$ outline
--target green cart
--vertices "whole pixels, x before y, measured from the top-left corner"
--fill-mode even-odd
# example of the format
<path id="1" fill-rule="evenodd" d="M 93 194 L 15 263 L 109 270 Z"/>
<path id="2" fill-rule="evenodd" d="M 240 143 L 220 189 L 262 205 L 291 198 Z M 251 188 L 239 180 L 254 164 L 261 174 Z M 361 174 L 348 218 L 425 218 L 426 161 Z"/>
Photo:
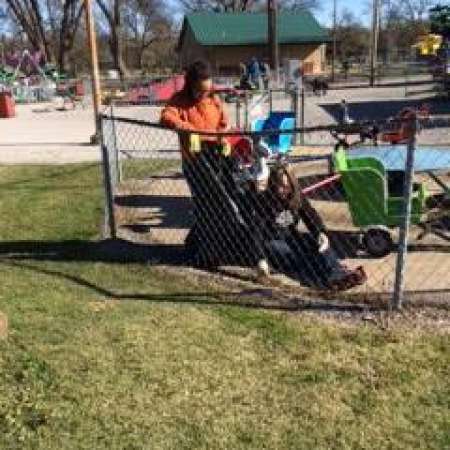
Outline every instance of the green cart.
<path id="1" fill-rule="evenodd" d="M 348 158 L 345 150 L 341 148 L 334 153 L 333 159 L 335 171 L 339 174 L 354 226 L 359 227 L 362 232 L 362 243 L 366 251 L 374 257 L 382 257 L 390 253 L 393 247 L 393 242 L 391 230 L 401 225 L 403 218 L 403 197 L 400 193 L 393 194 L 389 192 L 387 172 L 382 162 L 374 157 Z M 424 185 L 420 183 L 415 183 L 412 200 L 411 211 L 411 224 L 420 224 L 425 210 L 425 204 L 427 193 Z"/>

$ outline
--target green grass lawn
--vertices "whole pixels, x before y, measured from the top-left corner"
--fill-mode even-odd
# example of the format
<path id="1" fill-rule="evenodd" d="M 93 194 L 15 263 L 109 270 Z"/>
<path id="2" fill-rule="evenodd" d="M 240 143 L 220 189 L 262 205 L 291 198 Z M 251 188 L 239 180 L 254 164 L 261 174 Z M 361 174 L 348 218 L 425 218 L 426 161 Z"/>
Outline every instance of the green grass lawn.
<path id="1" fill-rule="evenodd" d="M 0 309 L 9 316 L 9 339 L 0 343 L 0 449 L 185 449 L 450 449 L 450 336 L 412 327 L 384 331 L 371 325 L 340 324 L 300 314 L 214 305 L 215 295 L 201 296 L 202 286 L 194 286 L 180 277 L 165 275 L 147 265 L 29 259 L 1 259 Z M 95 165 L 55 167 L 1 167 L 0 241 L 47 241 L 96 239 L 102 218 L 100 172 Z"/>

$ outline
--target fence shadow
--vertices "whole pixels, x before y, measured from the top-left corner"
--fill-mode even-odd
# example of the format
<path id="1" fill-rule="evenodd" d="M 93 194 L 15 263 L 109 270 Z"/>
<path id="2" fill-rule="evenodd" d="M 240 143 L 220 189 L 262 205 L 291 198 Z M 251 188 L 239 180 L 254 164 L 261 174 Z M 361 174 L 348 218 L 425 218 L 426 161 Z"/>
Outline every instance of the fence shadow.
<path id="1" fill-rule="evenodd" d="M 195 304 L 205 306 L 232 306 L 248 308 L 296 311 L 308 311 L 346 313 L 362 313 L 385 310 L 387 305 L 387 294 L 377 293 L 364 295 L 353 293 L 334 295 L 326 291 L 310 290 L 307 298 L 300 292 L 295 296 L 291 291 L 284 295 L 283 290 L 261 287 L 256 278 L 241 276 L 234 276 L 228 272 L 223 272 L 230 278 L 234 278 L 238 281 L 256 282 L 255 287 L 236 290 L 228 289 L 215 292 L 183 292 L 163 294 L 130 293 L 113 291 L 105 287 L 71 273 L 69 268 L 64 271 L 45 268 L 37 265 L 33 265 L 32 261 L 101 262 L 120 264 L 135 263 L 139 264 L 170 265 L 178 267 L 189 267 L 183 245 L 144 245 L 121 240 L 106 240 L 102 241 L 15 241 L 0 243 L 0 264 L 64 279 L 72 283 L 88 288 L 109 299 L 128 300 L 137 300 L 166 303 Z M 423 291 L 428 295 L 438 295 L 439 300 L 450 293 L 450 289 Z M 447 303 L 439 301 L 435 306 L 446 307 Z M 420 306 L 420 301 L 415 300 L 413 305 Z M 414 296 L 420 296 L 422 292 L 413 292 Z M 434 306 L 434 302 L 426 303 L 423 305 Z"/>
<path id="2" fill-rule="evenodd" d="M 284 296 L 278 291 L 274 292 L 272 288 L 250 288 L 221 290 L 178 292 L 159 294 L 127 292 L 120 292 L 90 281 L 85 278 L 66 271 L 49 269 L 34 265 L 28 262 L 0 259 L 0 264 L 7 267 L 11 267 L 29 271 L 43 275 L 58 278 L 79 286 L 89 289 L 94 293 L 103 297 L 108 300 L 133 301 L 146 301 L 154 303 L 194 305 L 211 307 L 215 306 L 223 307 L 223 306 L 254 309 L 289 311 L 295 312 L 312 311 L 329 313 L 358 314 L 366 314 L 370 312 L 379 312 L 387 310 L 387 304 L 384 299 L 374 303 L 356 302 L 354 300 L 306 299 L 290 296 Z"/>
<path id="3" fill-rule="evenodd" d="M 145 263 L 160 262 L 166 264 L 184 264 L 185 258 L 184 245 L 147 245 L 135 243 L 119 239 L 114 240 L 110 239 L 101 241 L 82 241 L 77 240 L 55 241 L 12 241 L 0 243 L 0 260 L 22 260 L 65 261 L 69 262 L 80 261 L 120 263 L 124 264 L 131 263 Z"/>
<path id="4" fill-rule="evenodd" d="M 115 240 L 93 241 L 28 241 L 6 242 L 0 243 L 0 260 L 26 260 L 49 261 L 62 261 L 73 262 L 77 261 L 100 262 L 123 264 L 134 263 L 159 264 L 177 267 L 188 267 L 193 265 L 192 254 L 188 253 L 183 244 L 172 245 L 140 244 L 120 239 Z M 304 286 L 313 288 L 322 287 L 324 282 L 323 274 L 316 271 L 316 267 L 311 262 L 317 256 L 311 251 L 306 243 L 301 250 L 302 254 L 292 259 L 272 258 L 272 264 L 278 273 L 284 273 Z M 235 259 L 223 257 L 217 260 L 219 266 L 233 266 L 245 268 L 242 259 L 237 255 Z M 350 245 L 343 245 L 343 236 L 331 235 L 332 240 L 339 239 L 340 243 L 337 247 L 341 255 L 347 251 L 347 255 L 353 254 Z M 347 236 L 348 242 L 357 238 Z M 306 234 L 305 242 L 309 241 Z"/>

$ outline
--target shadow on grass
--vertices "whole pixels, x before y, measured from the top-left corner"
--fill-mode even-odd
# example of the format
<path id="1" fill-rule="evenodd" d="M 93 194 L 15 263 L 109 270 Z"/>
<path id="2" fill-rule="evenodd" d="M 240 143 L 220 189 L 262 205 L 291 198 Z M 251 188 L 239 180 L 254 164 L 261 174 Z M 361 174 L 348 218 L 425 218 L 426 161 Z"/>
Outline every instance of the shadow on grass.
<path id="1" fill-rule="evenodd" d="M 3 266 L 12 267 L 62 279 L 79 286 L 89 289 L 106 298 L 120 300 L 136 300 L 165 303 L 194 304 L 204 306 L 233 306 L 245 308 L 294 311 L 311 311 L 337 313 L 362 313 L 386 310 L 388 293 L 370 295 L 363 293 L 345 293 L 335 294 L 324 291 L 310 290 L 307 298 L 303 294 L 287 293 L 273 286 L 268 287 L 255 284 L 255 288 L 201 292 L 177 292 L 158 294 L 118 292 L 66 271 L 50 269 L 30 263 L 30 260 L 39 261 L 92 262 L 125 264 L 129 263 L 162 264 L 181 268 L 188 266 L 183 246 L 157 246 L 141 245 L 119 240 L 108 240 L 99 242 L 79 241 L 49 242 L 27 241 L 0 243 L 0 262 Z M 407 293 L 413 295 L 422 294 L 448 296 L 450 289 Z M 434 302 L 424 302 L 428 306 L 434 306 Z M 255 279 L 248 278 L 247 281 L 255 282 Z M 439 301 L 435 306 L 442 306 Z"/>
<path id="2" fill-rule="evenodd" d="M 0 243 L 0 258 L 13 260 L 28 259 L 48 261 L 66 261 L 124 263 L 150 263 L 181 264 L 185 261 L 183 245 L 149 245 L 139 244 L 119 239 L 115 240 L 91 241 L 78 240 L 54 241 L 12 241 Z"/>
<path id="3" fill-rule="evenodd" d="M 0 263 L 4 266 L 25 270 L 51 277 L 55 277 L 90 290 L 108 300 L 133 301 L 145 301 L 159 303 L 168 303 L 185 304 L 201 306 L 223 306 L 254 309 L 289 311 L 309 311 L 343 313 L 362 313 L 382 311 L 386 309 L 386 303 L 380 304 L 356 303 L 352 301 L 313 300 L 288 297 L 269 288 L 262 288 L 221 291 L 199 292 L 180 292 L 159 294 L 118 292 L 99 285 L 79 276 L 58 270 L 53 270 L 22 262 L 4 260 Z"/>

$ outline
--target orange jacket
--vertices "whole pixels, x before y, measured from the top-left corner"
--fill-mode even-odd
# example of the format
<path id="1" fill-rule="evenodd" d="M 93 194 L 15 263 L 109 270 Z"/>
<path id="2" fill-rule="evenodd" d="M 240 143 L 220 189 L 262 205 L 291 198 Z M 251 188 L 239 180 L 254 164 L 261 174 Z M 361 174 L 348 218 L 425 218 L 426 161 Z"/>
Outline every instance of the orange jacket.
<path id="1" fill-rule="evenodd" d="M 222 102 L 218 96 L 213 95 L 197 100 L 192 100 L 182 90 L 174 96 L 168 103 L 163 110 L 161 116 L 161 122 L 162 124 L 175 129 L 192 131 L 197 132 L 217 132 L 224 131 L 228 126 L 228 118 Z M 190 158 L 189 145 L 187 140 L 182 138 L 181 141 L 181 149 L 183 157 Z"/>

